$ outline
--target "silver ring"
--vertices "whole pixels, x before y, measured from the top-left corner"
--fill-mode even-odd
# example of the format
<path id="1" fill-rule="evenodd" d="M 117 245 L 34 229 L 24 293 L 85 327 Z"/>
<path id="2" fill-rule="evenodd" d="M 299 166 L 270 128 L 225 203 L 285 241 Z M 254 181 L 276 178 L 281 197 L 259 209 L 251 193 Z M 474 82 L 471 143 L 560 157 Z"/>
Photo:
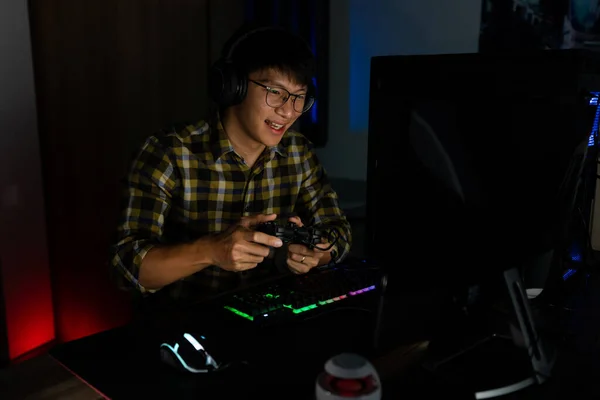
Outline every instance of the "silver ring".
<path id="1" fill-rule="evenodd" d="M 303 256 L 302 261 L 301 259 L 300 263 L 303 263 L 306 258 L 306 256 Z"/>

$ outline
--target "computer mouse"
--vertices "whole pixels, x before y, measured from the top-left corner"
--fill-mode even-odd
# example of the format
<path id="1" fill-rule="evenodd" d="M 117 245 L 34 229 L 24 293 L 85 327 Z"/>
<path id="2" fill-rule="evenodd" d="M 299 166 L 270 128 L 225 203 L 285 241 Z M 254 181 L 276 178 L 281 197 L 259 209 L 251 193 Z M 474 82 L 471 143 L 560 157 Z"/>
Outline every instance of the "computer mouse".
<path id="1" fill-rule="evenodd" d="M 206 337 L 202 335 L 193 335 L 189 333 L 184 333 L 172 343 L 162 343 L 160 347 L 160 352 L 161 360 L 181 371 L 195 373 L 209 373 L 217 371 L 221 368 L 221 364 L 209 353 L 210 348 L 207 343 Z"/>

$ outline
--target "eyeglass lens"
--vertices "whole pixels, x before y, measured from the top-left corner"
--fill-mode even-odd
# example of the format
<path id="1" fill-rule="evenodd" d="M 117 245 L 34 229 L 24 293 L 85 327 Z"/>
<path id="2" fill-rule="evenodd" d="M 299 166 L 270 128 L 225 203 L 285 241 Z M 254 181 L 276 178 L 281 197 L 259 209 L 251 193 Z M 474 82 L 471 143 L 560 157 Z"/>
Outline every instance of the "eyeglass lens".
<path id="1" fill-rule="evenodd" d="M 292 96 L 287 90 L 280 88 L 274 88 L 271 90 L 267 90 L 267 96 L 266 101 L 269 106 L 275 108 L 283 106 L 287 101 L 292 101 L 293 107 L 295 111 L 299 113 L 303 113 L 309 110 L 312 106 L 314 102 L 314 98 L 305 96 Z"/>

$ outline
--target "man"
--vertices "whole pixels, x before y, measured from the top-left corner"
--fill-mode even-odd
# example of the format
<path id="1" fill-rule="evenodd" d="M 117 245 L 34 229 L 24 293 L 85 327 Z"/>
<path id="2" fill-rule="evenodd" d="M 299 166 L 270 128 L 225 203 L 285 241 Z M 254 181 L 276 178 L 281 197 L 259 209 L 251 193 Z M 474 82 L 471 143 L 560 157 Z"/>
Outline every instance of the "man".
<path id="1" fill-rule="evenodd" d="M 337 198 L 317 157 L 313 145 L 304 136 L 289 129 L 314 102 L 311 86 L 315 63 L 311 51 L 301 39 L 285 31 L 272 29 L 237 32 L 225 47 L 223 59 L 212 68 L 211 95 L 219 107 L 215 120 L 168 129 L 147 139 L 133 162 L 128 176 L 124 207 L 116 243 L 111 248 L 112 268 L 128 287 L 147 293 L 168 287 L 172 296 L 179 296 L 184 282 L 197 282 L 206 287 L 219 288 L 224 279 L 239 276 L 239 272 L 258 270 L 269 253 L 269 246 L 281 247 L 281 240 L 254 229 L 256 225 L 292 213 L 297 215 L 288 219 L 298 225 L 321 226 L 330 231 L 336 227 L 340 237 L 329 250 L 311 249 L 302 245 L 290 245 L 286 265 L 294 274 L 303 274 L 318 266 L 340 261 L 348 254 L 351 244 L 351 227 L 339 207 Z M 320 248 L 330 247 L 326 241 Z"/>

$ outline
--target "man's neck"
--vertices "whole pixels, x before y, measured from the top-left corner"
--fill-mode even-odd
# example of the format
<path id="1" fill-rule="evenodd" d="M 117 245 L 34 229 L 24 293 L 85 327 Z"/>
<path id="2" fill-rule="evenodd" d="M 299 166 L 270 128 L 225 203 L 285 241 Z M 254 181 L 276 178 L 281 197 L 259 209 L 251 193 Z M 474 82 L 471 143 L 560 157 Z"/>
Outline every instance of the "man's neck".
<path id="1" fill-rule="evenodd" d="M 224 130 L 236 153 L 243 158 L 245 163 L 251 168 L 265 149 L 265 145 L 255 140 L 244 131 L 236 117 L 230 113 L 225 112 L 221 119 Z"/>

